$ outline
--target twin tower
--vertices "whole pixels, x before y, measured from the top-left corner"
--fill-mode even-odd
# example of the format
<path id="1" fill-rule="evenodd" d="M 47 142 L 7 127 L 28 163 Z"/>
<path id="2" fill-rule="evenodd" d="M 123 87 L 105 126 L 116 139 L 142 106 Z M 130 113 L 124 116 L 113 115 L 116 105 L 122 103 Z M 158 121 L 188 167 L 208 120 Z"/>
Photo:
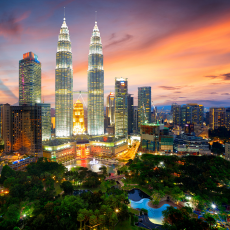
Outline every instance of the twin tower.
<path id="1" fill-rule="evenodd" d="M 55 133 L 56 137 L 70 137 L 73 133 L 73 77 L 72 54 L 69 30 L 64 17 L 58 40 L 58 44 L 56 56 L 55 85 Z M 104 78 L 103 59 L 102 46 L 100 34 L 97 24 L 95 21 L 95 24 L 90 42 L 88 61 L 88 131 L 89 135 L 104 135 Z"/>

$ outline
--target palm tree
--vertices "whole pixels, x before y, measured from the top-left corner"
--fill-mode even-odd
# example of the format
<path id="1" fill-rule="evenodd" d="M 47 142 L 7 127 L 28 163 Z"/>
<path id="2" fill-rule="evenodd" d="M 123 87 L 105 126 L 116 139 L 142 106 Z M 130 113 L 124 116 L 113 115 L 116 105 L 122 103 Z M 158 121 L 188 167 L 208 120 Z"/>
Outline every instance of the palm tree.
<path id="1" fill-rule="evenodd" d="M 205 215 L 205 219 L 208 224 L 209 224 L 209 228 L 211 229 L 211 226 L 215 224 L 216 222 L 215 218 L 213 216 L 212 217 L 210 213 L 208 213 Z"/>
<path id="2" fill-rule="evenodd" d="M 80 213 L 79 215 L 78 213 L 77 220 L 78 221 L 80 222 L 80 229 L 82 230 L 82 222 L 84 221 L 85 217 L 84 215 Z"/>

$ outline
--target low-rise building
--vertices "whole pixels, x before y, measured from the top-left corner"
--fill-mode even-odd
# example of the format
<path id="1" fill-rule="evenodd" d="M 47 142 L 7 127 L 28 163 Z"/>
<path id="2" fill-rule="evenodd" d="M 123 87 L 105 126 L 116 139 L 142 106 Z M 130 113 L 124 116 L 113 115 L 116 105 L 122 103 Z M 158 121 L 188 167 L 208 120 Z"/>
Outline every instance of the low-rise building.
<path id="1" fill-rule="evenodd" d="M 185 154 L 185 153 L 192 154 L 194 153 L 202 155 L 207 155 L 211 154 L 211 150 L 209 148 L 209 144 L 207 139 L 203 139 L 202 137 L 198 137 L 194 135 L 186 134 L 182 134 L 178 136 L 177 136 L 174 141 L 174 150 L 176 153 Z"/>
<path id="2" fill-rule="evenodd" d="M 141 124 L 141 133 L 140 131 L 141 137 L 141 151 L 148 152 L 157 152 L 161 151 L 168 152 L 173 152 L 173 136 L 169 135 L 169 129 L 165 127 L 164 128 L 164 124 L 152 123 Z"/>
<path id="3" fill-rule="evenodd" d="M 70 139 L 63 139 L 59 138 L 61 139 L 55 139 L 43 142 L 43 157 L 47 157 L 46 158 L 59 163 L 64 162 L 68 160 L 72 159 L 76 157 L 76 142 Z"/>
<path id="4" fill-rule="evenodd" d="M 104 156 L 112 156 L 122 152 L 128 149 L 128 142 L 127 138 L 117 138 L 110 136 L 101 136 L 103 137 L 98 137 L 94 138 L 89 141 L 90 145 L 90 153 Z"/>
<path id="5" fill-rule="evenodd" d="M 24 170 L 29 164 L 33 162 L 37 162 L 37 157 L 29 157 L 25 155 L 19 155 L 16 154 L 12 155 L 6 155 L 1 157 L 0 160 L 0 173 L 2 169 L 5 165 L 7 165 L 14 170 Z"/>

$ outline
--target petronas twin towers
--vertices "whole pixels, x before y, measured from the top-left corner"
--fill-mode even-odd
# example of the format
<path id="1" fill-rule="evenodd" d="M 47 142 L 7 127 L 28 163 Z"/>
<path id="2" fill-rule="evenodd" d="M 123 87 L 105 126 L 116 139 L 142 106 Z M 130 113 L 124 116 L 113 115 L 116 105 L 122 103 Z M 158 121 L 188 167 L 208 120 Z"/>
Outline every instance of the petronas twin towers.
<path id="1" fill-rule="evenodd" d="M 72 136 L 73 132 L 73 79 L 72 56 L 70 37 L 68 27 L 64 18 L 61 28 L 59 36 L 56 57 L 55 84 L 55 133 L 56 137 L 68 137 Z M 104 80 L 103 59 L 102 46 L 100 34 L 97 24 L 95 21 L 95 24 L 90 42 L 90 46 L 88 58 L 88 133 L 91 135 L 100 135 L 104 134 Z"/>

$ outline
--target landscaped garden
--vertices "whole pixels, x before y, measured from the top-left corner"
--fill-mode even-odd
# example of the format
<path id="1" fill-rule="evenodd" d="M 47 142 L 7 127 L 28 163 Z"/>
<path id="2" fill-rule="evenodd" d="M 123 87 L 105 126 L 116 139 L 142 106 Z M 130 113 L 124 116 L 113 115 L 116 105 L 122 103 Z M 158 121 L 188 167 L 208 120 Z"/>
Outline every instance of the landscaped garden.
<path id="1" fill-rule="evenodd" d="M 29 230 L 46 229 L 82 229 L 86 230 L 91 229 L 122 229 L 131 230 L 142 229 L 133 224 L 139 222 L 139 226 L 157 226 L 152 223 L 162 223 L 164 229 L 217 229 L 216 225 L 218 218 L 227 221 L 228 214 L 227 207 L 230 202 L 229 186 L 230 176 L 230 163 L 219 157 L 197 157 L 155 156 L 148 154 L 144 154 L 140 157 L 136 157 L 126 165 L 117 168 L 118 174 L 124 174 L 123 187 L 112 180 L 104 180 L 108 175 L 106 167 L 102 167 L 99 174 L 82 167 L 77 167 L 68 172 L 63 165 L 40 158 L 37 163 L 33 163 L 28 166 L 26 171 L 14 171 L 5 165 L 2 171 L 0 182 L 10 193 L 0 197 L 0 229 L 25 229 Z M 182 205 L 190 204 L 193 209 Z M 167 207 L 163 205 L 170 200 Z M 156 221 L 157 215 L 160 222 Z"/>

